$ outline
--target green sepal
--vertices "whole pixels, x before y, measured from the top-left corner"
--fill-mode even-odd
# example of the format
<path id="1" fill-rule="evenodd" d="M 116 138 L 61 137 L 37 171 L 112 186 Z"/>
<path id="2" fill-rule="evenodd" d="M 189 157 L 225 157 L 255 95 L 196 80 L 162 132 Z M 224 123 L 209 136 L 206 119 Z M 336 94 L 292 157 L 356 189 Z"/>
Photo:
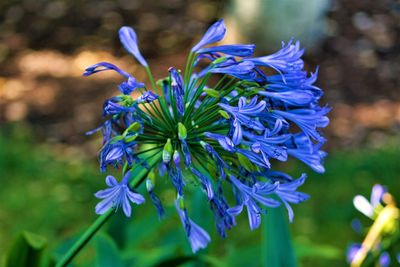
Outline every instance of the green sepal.
<path id="1" fill-rule="evenodd" d="M 178 124 L 178 136 L 180 140 L 182 140 L 186 139 L 187 135 L 187 131 L 185 126 L 180 122 Z"/>
<path id="2" fill-rule="evenodd" d="M 229 114 L 225 111 L 224 110 L 220 110 L 218 111 L 220 115 L 226 119 L 229 119 L 230 118 Z"/>
<path id="3" fill-rule="evenodd" d="M 219 92 L 214 89 L 209 88 L 205 88 L 204 87 L 203 92 L 205 92 L 208 96 L 216 98 L 220 98 L 220 96 Z"/>

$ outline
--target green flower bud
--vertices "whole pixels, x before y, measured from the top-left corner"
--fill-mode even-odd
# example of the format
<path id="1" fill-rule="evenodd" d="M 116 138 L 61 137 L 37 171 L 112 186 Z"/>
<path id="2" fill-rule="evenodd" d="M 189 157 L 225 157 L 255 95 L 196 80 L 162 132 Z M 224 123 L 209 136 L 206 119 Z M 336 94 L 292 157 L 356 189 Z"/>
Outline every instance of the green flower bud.
<path id="1" fill-rule="evenodd" d="M 170 162 L 172 156 L 173 148 L 171 143 L 171 139 L 168 138 L 168 139 L 165 145 L 164 146 L 163 152 L 162 154 L 163 162 L 167 164 L 168 163 Z"/>
<path id="2" fill-rule="evenodd" d="M 182 140 L 186 139 L 187 136 L 187 132 L 186 128 L 183 124 L 179 122 L 178 125 L 178 136 L 180 140 Z"/>
<path id="3" fill-rule="evenodd" d="M 208 88 L 204 88 L 203 90 L 208 96 L 216 98 L 220 98 L 220 96 L 219 92 L 214 89 Z"/>
<path id="4" fill-rule="evenodd" d="M 226 119 L 229 119 L 230 118 L 229 114 L 225 111 L 223 110 L 219 110 L 219 114 Z"/>

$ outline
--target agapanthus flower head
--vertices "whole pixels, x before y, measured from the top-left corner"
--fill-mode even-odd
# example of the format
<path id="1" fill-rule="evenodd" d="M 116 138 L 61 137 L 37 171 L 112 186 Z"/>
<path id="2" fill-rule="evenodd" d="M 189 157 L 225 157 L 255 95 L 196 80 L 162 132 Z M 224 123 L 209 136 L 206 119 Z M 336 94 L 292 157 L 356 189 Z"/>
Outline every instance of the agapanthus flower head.
<path id="1" fill-rule="evenodd" d="M 133 76 L 110 63 L 102 62 L 88 67 L 83 75 L 90 75 L 101 71 L 114 70 L 126 79 L 118 87 L 121 94 L 107 99 L 102 109 L 106 121 L 101 128 L 104 135 L 103 146 L 100 153 L 101 168 L 104 172 L 109 166 L 122 167 L 124 173 L 138 165 L 144 167 L 149 173 L 146 182 L 151 201 L 161 217 L 165 213 L 160 199 L 156 196 L 158 180 L 167 179 L 177 193 L 176 208 L 194 252 L 210 243 L 209 234 L 189 219 L 190 209 L 195 207 L 185 207 L 182 203 L 191 193 L 187 185 L 196 185 L 204 194 L 204 199 L 209 205 L 214 217 L 217 230 L 222 237 L 226 237 L 226 231 L 236 225 L 235 218 L 246 208 L 252 231 L 260 226 L 262 217 L 267 208 L 286 207 L 291 221 L 294 215 L 290 205 L 300 203 L 309 197 L 297 188 L 305 182 L 305 173 L 297 179 L 274 169 L 276 161 L 286 162 L 293 157 L 302 161 L 318 172 L 324 172 L 323 160 L 326 154 L 321 149 L 322 144 L 326 141 L 319 129 L 326 127 L 329 122 L 327 115 L 329 108 L 317 105 L 323 91 L 314 85 L 317 77 L 317 71 L 309 76 L 303 68 L 302 50 L 299 42 L 290 41 L 274 54 L 260 57 L 251 57 L 256 49 L 254 44 L 214 45 L 225 36 L 226 30 L 223 20 L 219 20 L 210 27 L 201 39 L 190 51 L 186 68 L 182 71 L 175 67 L 168 68 L 167 75 L 156 83 L 146 62 L 139 50 L 136 34 L 132 28 L 122 27 L 119 32 L 122 44 L 146 69 L 150 76 L 150 86 L 139 82 Z M 106 195 L 107 202 L 100 211 L 122 204 L 128 210 L 129 201 L 117 199 L 115 195 L 129 196 L 126 174 L 122 185 L 110 182 L 110 191 L 126 193 Z M 224 195 L 225 191 L 233 192 L 235 202 Z M 267 76 L 262 69 L 266 67 L 276 73 Z M 130 94 L 135 90 L 140 94 L 136 98 Z"/>

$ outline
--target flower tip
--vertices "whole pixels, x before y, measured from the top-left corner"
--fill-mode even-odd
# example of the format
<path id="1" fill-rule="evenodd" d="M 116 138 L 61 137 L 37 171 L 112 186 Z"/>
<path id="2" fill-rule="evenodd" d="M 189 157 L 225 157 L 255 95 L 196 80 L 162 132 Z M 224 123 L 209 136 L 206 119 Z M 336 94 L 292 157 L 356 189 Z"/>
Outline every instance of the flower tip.
<path id="1" fill-rule="evenodd" d="M 137 59 L 142 66 L 147 67 L 148 67 L 148 65 L 146 61 L 140 53 L 137 41 L 137 37 L 135 32 L 133 28 L 126 26 L 124 26 L 120 28 L 119 33 L 119 37 L 121 42 L 125 49 Z"/>

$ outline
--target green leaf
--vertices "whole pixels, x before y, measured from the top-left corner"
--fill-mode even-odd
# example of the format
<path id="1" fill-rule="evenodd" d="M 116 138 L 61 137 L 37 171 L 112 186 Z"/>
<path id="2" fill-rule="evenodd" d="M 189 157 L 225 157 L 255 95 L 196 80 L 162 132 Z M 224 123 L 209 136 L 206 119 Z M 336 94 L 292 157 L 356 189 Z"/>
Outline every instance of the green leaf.
<path id="1" fill-rule="evenodd" d="M 96 251 L 96 266 L 99 267 L 107 267 L 111 266 L 116 267 L 121 267 L 125 266 L 120 254 L 119 250 L 116 245 L 112 238 L 107 235 L 102 233 L 97 236 L 96 239 L 95 247 Z"/>
<path id="2" fill-rule="evenodd" d="M 47 242 L 45 238 L 35 234 L 28 232 L 24 231 L 18 235 L 18 236 L 15 240 L 7 257 L 5 267 L 26 266 L 33 267 L 38 266 L 44 266 L 43 262 L 44 256 L 44 250 L 47 244 Z"/>
<path id="3" fill-rule="evenodd" d="M 264 217 L 262 223 L 262 228 L 263 232 L 262 237 L 262 260 L 263 266 L 268 267 L 293 267 L 297 266 L 294 252 L 288 227 L 287 219 L 286 218 L 282 207 L 275 208 L 269 208 L 266 215 Z"/>

